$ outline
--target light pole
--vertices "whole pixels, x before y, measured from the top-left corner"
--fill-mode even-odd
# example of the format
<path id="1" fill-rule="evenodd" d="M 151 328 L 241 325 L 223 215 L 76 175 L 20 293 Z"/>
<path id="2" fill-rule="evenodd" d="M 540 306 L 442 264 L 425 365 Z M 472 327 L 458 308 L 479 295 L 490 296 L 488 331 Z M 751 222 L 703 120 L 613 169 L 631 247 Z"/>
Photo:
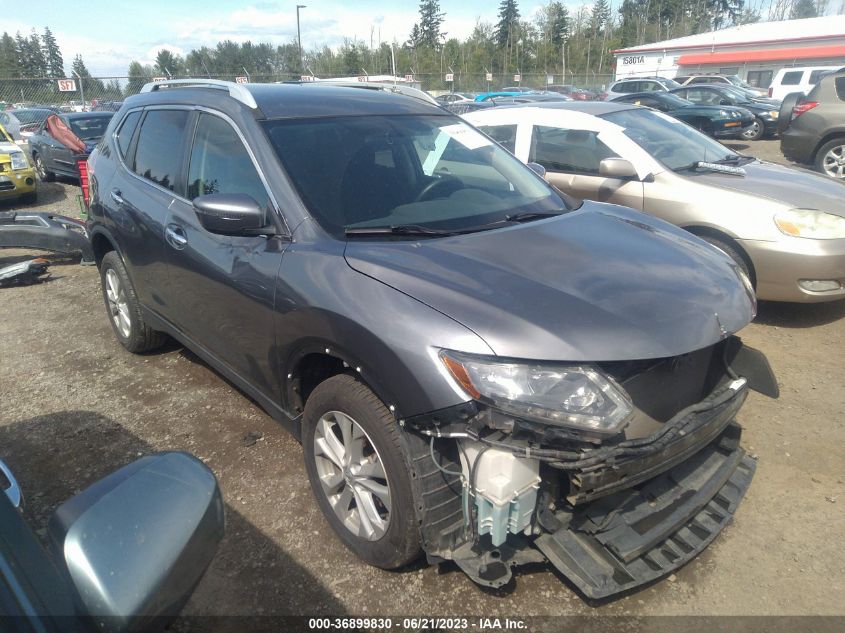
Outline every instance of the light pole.
<path id="1" fill-rule="evenodd" d="M 298 43 L 300 62 L 300 69 L 302 74 L 304 68 L 303 59 L 301 39 L 300 24 L 300 8 L 306 8 L 307 5 L 296 5 L 297 21 L 297 33 Z"/>
<path id="2" fill-rule="evenodd" d="M 83 79 L 78 72 L 72 69 L 71 72 L 79 79 L 80 85 L 80 95 L 82 103 L 82 112 L 86 111 L 85 108 L 85 101 L 84 92 Z"/>

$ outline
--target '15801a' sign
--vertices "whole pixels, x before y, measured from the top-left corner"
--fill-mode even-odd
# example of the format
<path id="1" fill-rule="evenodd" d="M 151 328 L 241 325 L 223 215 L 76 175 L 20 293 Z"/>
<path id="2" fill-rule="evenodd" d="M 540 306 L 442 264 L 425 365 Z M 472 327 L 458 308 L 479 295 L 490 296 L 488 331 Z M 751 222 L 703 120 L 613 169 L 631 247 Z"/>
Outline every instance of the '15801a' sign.
<path id="1" fill-rule="evenodd" d="M 644 64 L 645 60 L 644 56 L 640 55 L 641 56 L 627 56 L 622 58 L 623 65 L 629 65 Z"/>
<path id="2" fill-rule="evenodd" d="M 74 79 L 57 79 L 58 90 L 62 92 L 75 92 L 77 89 Z"/>

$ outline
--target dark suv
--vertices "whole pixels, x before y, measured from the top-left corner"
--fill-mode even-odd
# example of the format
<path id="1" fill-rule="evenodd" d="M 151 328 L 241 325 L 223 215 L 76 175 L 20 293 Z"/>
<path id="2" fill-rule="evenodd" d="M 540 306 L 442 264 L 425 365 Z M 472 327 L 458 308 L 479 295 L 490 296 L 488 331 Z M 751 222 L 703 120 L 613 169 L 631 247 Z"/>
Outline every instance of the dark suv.
<path id="1" fill-rule="evenodd" d="M 811 165 L 818 171 L 833 178 L 845 179 L 845 69 L 826 75 L 816 84 L 806 97 L 800 93 L 789 94 L 784 100 L 781 115 L 782 120 L 781 149 L 785 157 L 795 162 Z"/>
<path id="2" fill-rule="evenodd" d="M 257 401 L 302 440 L 307 473 L 318 503 L 337 536 L 365 561 L 387 569 L 403 566 L 425 551 L 430 562 L 453 560 L 478 583 L 497 587 L 509 581 L 512 565 L 549 560 L 589 596 L 606 596 L 663 576 L 700 552 L 729 521 L 753 474 L 754 464 L 739 447 L 740 427 L 733 421 L 749 390 L 777 391 L 765 359 L 732 336 L 752 319 L 756 305 L 750 283 L 729 257 L 680 229 L 623 207 L 573 200 L 558 192 L 491 139 L 434 104 L 381 90 L 313 85 L 245 85 L 199 81 L 152 84 L 124 103 L 91 160 L 90 228 L 108 314 L 118 340 L 131 352 L 153 351 L 169 335 L 186 345 Z"/>

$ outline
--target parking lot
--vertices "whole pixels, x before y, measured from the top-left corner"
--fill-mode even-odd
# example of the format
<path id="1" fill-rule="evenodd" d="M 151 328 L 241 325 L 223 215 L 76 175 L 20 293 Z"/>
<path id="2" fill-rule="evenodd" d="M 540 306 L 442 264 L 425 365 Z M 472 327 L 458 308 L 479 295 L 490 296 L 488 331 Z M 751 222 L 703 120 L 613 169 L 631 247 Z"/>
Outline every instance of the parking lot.
<path id="1" fill-rule="evenodd" d="M 845 302 L 816 305 L 761 303 L 757 320 L 741 333 L 744 342 L 766 352 L 782 388 L 777 402 L 753 393 L 740 414 L 745 449 L 758 459 L 757 474 L 734 522 L 706 551 L 672 576 L 641 591 L 601 605 L 587 604 L 562 578 L 544 567 L 517 574 L 515 581 L 498 592 L 479 588 L 454 566 L 428 567 L 423 562 L 394 573 L 366 566 L 339 543 L 314 502 L 302 462 L 300 445 L 260 408 L 191 353 L 173 343 L 158 353 L 136 357 L 124 351 L 112 334 L 102 302 L 97 269 L 53 256 L 52 280 L 36 286 L 0 290 L 0 373 L 0 450 L 27 494 L 26 513 L 42 534 L 54 506 L 93 481 L 142 454 L 162 450 L 187 450 L 201 457 L 217 474 L 227 506 L 227 535 L 211 567 L 186 608 L 185 615 L 291 614 L 408 615 L 797 615 L 842 615 L 845 586 L 845 552 L 841 545 L 845 521 Z M 68 181 L 41 185 L 35 209 L 76 215 L 78 186 Z M 776 140 L 730 146 L 769 160 L 781 160 Z M 26 258 L 22 251 L 0 251 L 0 266 Z"/>

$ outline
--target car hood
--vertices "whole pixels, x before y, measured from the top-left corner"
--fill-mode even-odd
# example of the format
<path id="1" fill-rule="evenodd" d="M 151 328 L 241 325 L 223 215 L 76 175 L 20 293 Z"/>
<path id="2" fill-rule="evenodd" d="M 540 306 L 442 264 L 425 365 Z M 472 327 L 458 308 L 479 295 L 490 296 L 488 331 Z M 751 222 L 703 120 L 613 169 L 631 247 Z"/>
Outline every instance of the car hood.
<path id="1" fill-rule="evenodd" d="M 488 231 L 443 238 L 395 241 L 349 240 L 344 255 L 354 269 L 419 300 L 476 332 L 497 355 L 515 358 L 576 361 L 629 360 L 674 356 L 708 346 L 746 325 L 753 318 L 752 306 L 732 262 L 712 247 L 669 224 L 623 207 L 586 202 L 581 209 L 561 216 Z"/>
<path id="2" fill-rule="evenodd" d="M 793 168 L 763 161 L 756 161 L 742 166 L 746 173 L 743 177 L 727 174 L 708 172 L 701 172 L 692 177 L 696 182 L 769 199 L 796 208 L 806 208 L 819 210 L 845 217 L 845 184 L 834 179 L 800 169 Z"/>
<path id="3" fill-rule="evenodd" d="M 732 111 L 736 111 L 746 115 L 750 114 L 746 108 L 739 106 L 722 106 L 702 104 L 691 104 L 678 109 L 674 112 L 683 112 L 686 110 L 693 110 L 713 113 L 716 114 L 723 110 L 728 112 Z"/>
<path id="4" fill-rule="evenodd" d="M 9 154 L 18 152 L 22 151 L 18 145 L 14 143 L 10 143 L 6 141 L 2 141 L 0 144 L 0 154 Z"/>

